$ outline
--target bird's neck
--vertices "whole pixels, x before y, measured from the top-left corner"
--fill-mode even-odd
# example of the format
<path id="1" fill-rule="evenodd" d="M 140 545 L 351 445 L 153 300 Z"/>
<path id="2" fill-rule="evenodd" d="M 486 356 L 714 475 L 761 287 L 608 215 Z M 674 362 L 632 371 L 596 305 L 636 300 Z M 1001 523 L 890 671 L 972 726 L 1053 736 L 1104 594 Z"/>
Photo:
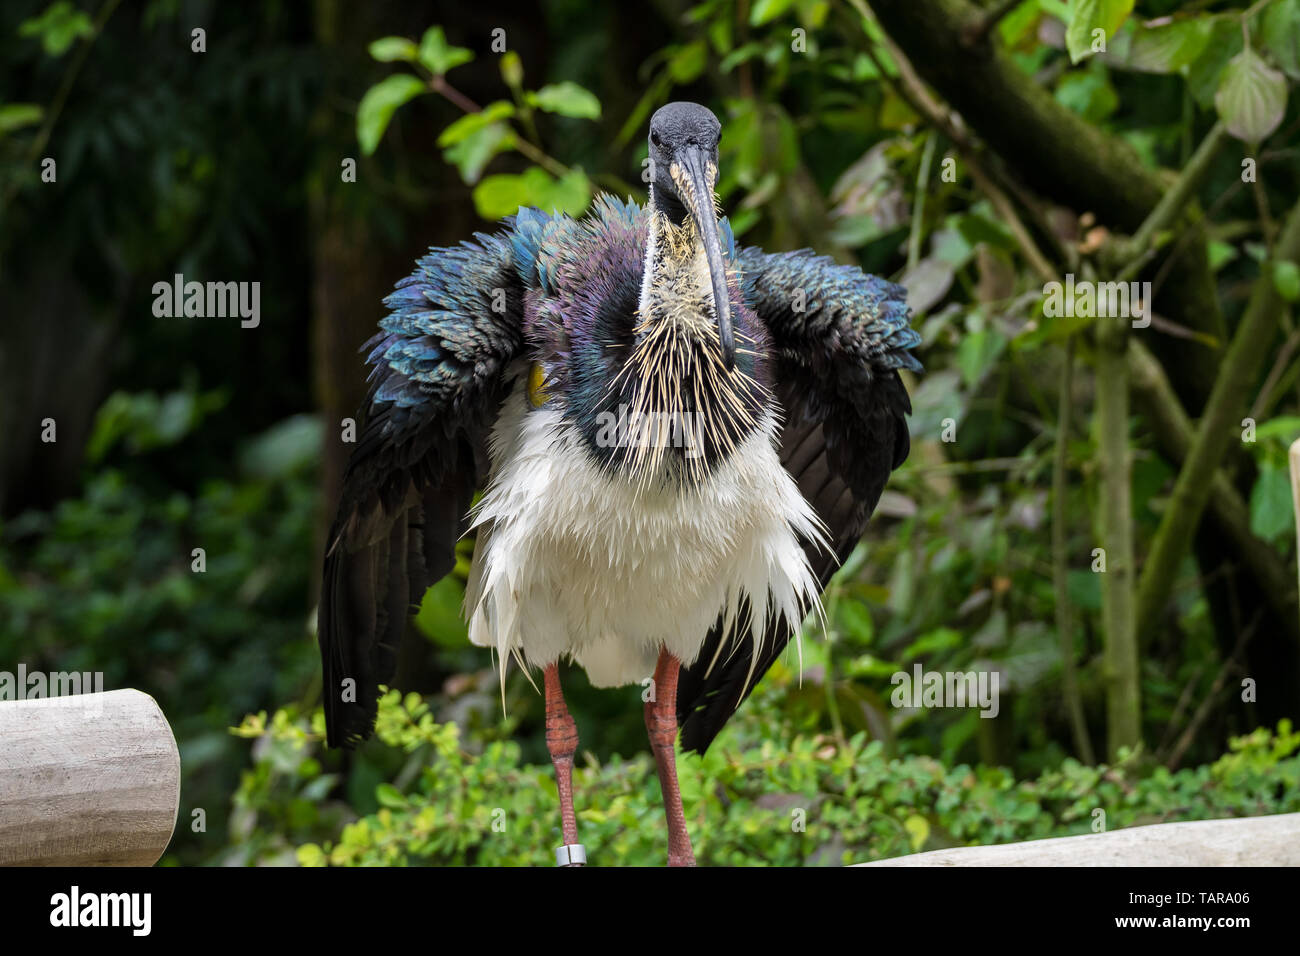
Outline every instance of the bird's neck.
<path id="1" fill-rule="evenodd" d="M 677 224 L 656 205 L 651 206 L 636 328 L 638 339 L 654 325 L 668 324 L 679 334 L 696 339 L 704 349 L 715 348 L 721 357 L 710 273 L 702 239 L 694 222 L 689 216 Z"/>
<path id="2" fill-rule="evenodd" d="M 687 209 L 684 203 L 676 197 L 667 192 L 657 189 L 655 185 L 651 183 L 649 193 L 649 207 L 653 213 L 662 213 L 673 225 L 682 226 L 687 216 Z"/>
<path id="3" fill-rule="evenodd" d="M 643 433 L 649 428 L 650 440 L 634 444 L 615 457 L 636 477 L 646 481 L 673 475 L 684 481 L 700 481 L 758 428 L 771 396 L 755 376 L 755 343 L 741 310 L 735 280 L 731 279 L 738 357 L 735 369 L 727 369 L 723 361 L 708 265 L 698 228 L 689 216 L 675 224 L 660 203 L 651 203 L 640 299 L 630 347 L 607 393 L 630 420 L 642 422 Z"/>

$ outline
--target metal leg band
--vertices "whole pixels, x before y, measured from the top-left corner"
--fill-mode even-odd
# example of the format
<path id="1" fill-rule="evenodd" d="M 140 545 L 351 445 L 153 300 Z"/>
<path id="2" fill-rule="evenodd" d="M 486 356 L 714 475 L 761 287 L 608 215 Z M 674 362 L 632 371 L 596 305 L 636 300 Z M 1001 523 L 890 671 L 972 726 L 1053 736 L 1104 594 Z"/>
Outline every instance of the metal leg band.
<path id="1" fill-rule="evenodd" d="M 586 864 L 587 860 L 585 848 L 583 844 L 567 844 L 556 848 L 556 865 L 561 867 L 570 866 L 581 866 Z"/>

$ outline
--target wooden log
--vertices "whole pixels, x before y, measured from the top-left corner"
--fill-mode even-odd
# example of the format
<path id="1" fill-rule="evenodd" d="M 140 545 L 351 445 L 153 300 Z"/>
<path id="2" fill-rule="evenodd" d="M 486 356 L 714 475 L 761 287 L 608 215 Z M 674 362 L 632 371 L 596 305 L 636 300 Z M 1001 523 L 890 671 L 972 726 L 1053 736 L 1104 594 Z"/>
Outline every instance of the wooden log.
<path id="1" fill-rule="evenodd" d="M 1300 866 L 1300 812 L 1258 817 L 1157 824 L 1099 833 L 992 846 L 951 848 L 860 864 L 869 866 Z"/>
<path id="2" fill-rule="evenodd" d="M 129 689 L 93 694 L 0 702 L 0 865 L 73 866 L 107 865 L 148 866 L 159 860 L 173 833 L 179 804 L 180 766 L 178 749 L 168 722 L 153 698 L 139 691 Z"/>

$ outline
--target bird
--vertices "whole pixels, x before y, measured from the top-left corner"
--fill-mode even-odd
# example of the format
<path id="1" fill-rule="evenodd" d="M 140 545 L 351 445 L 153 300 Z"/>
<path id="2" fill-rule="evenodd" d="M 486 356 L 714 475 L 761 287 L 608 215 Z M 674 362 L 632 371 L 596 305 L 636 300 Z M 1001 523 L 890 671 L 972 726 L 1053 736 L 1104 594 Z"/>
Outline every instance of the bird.
<path id="1" fill-rule="evenodd" d="M 807 250 L 777 254 L 740 246 L 716 199 L 721 124 L 709 108 L 687 101 L 659 107 L 649 122 L 646 205 L 600 193 L 582 219 L 528 207 L 458 246 L 431 249 L 383 302 L 389 311 L 366 346 L 370 387 L 326 546 L 318 624 L 328 745 L 353 746 L 372 733 L 380 686 L 391 679 L 404 627 L 428 587 L 454 569 L 456 542 L 475 536 L 463 607 L 471 643 L 493 650 L 502 677 L 510 660 L 542 675 L 546 739 L 561 803 L 557 866 L 583 866 L 588 858 L 578 836 L 571 776 L 579 738 L 560 685 L 561 660 L 583 668 L 596 688 L 641 684 L 644 719 L 664 801 L 668 866 L 695 866 L 677 775 L 675 746 L 702 754 L 812 613 L 835 570 L 856 546 L 891 474 L 908 457 L 910 401 L 899 370 L 922 370 L 911 351 L 921 345 L 901 286 Z"/>

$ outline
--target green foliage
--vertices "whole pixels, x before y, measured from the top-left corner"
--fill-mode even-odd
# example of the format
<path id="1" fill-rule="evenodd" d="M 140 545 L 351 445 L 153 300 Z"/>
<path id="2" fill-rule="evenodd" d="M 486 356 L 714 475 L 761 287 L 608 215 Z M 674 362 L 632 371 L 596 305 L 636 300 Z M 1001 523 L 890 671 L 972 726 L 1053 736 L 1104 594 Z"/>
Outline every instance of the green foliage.
<path id="1" fill-rule="evenodd" d="M 1300 29 L 1296 29 L 1300 21 L 1300 0 L 1273 0 L 1264 11 L 1261 27 L 1261 42 L 1282 70 L 1293 79 L 1300 79 Z"/>
<path id="2" fill-rule="evenodd" d="M 567 81 L 557 84 L 548 84 L 535 93 L 529 93 L 526 98 L 530 104 L 546 111 L 575 118 L 596 120 L 600 118 L 601 110 L 599 101 L 592 93 L 572 82 Z"/>
<path id="3" fill-rule="evenodd" d="M 43 14 L 25 21 L 19 26 L 19 35 L 26 37 L 35 36 L 40 38 L 45 54 L 54 57 L 62 56 L 79 37 L 88 36 L 93 33 L 93 23 L 87 15 L 74 7 L 68 0 L 58 0 L 46 9 Z"/>
<path id="4" fill-rule="evenodd" d="M 433 76 L 442 76 L 454 68 L 472 61 L 475 55 L 470 50 L 448 44 L 442 26 L 432 26 L 424 32 L 418 51 L 418 60 Z"/>
<path id="5" fill-rule="evenodd" d="M 1215 107 L 1232 135 L 1249 143 L 1258 143 L 1275 130 L 1281 122 L 1285 112 L 1287 93 L 1286 79 L 1280 71 L 1272 68 L 1256 53 L 1248 49 L 1238 54 L 1228 63 L 1215 99 Z"/>
<path id="6" fill-rule="evenodd" d="M 427 29 L 417 50 L 413 42 L 399 37 L 386 37 L 369 44 L 371 57 L 382 62 L 406 62 L 431 74 L 428 82 L 410 74 L 391 75 L 365 92 L 357 111 L 357 136 L 365 154 L 373 154 L 397 107 L 424 93 L 436 91 L 467 112 L 444 129 L 437 140 L 446 161 L 455 166 L 465 184 L 473 186 L 474 207 L 483 219 L 494 222 L 513 214 L 523 205 L 577 216 L 586 209 L 593 195 L 593 184 L 580 168 L 567 168 L 543 152 L 538 141 L 535 118 L 538 111 L 572 119 L 600 120 L 601 104 L 594 94 L 573 81 L 546 84 L 536 91 L 523 88 L 523 66 L 518 54 L 512 51 L 501 56 L 500 73 L 511 94 L 513 101 L 497 100 L 481 110 L 450 88 L 444 74 L 474 59 L 472 50 L 448 45 L 442 26 Z M 518 151 L 533 163 L 521 174 L 502 173 L 483 178 L 484 170 L 497 155 Z"/>
<path id="7" fill-rule="evenodd" d="M 1294 539 L 1295 520 L 1288 460 L 1288 450 L 1291 443 L 1300 438 L 1300 417 L 1281 416 L 1262 423 L 1255 429 L 1254 442 L 1248 444 L 1256 458 L 1258 473 L 1250 498 L 1250 525 L 1253 533 L 1275 544 L 1285 545 Z"/>
<path id="8" fill-rule="evenodd" d="M 364 153 L 368 155 L 374 152 L 396 108 L 421 94 L 428 92 L 424 84 L 416 77 L 406 74 L 397 74 L 386 78 L 366 91 L 357 109 L 357 137 Z"/>
<path id="9" fill-rule="evenodd" d="M 43 119 L 44 111 L 40 106 L 33 104 L 5 104 L 0 107 L 0 135 L 21 128 L 38 123 Z"/>
<path id="10" fill-rule="evenodd" d="M 1097 44 L 1103 49 L 1105 42 L 1119 30 L 1134 8 L 1134 0 L 1071 0 L 1066 37 L 1067 48 L 1071 61 L 1077 63 L 1097 50 Z"/>
<path id="11" fill-rule="evenodd" d="M 134 454 L 172 445 L 183 439 L 197 428 L 205 417 L 220 410 L 226 403 L 226 397 L 218 390 L 199 395 L 192 387 L 162 396 L 152 393 L 113 392 L 100 408 L 86 450 L 86 458 L 92 463 L 102 462 L 115 445 L 123 444 L 128 452 Z"/>
<path id="12" fill-rule="evenodd" d="M 532 167 L 521 175 L 499 174 L 484 178 L 474 190 L 473 195 L 476 210 L 484 220 L 495 221 L 515 213 L 522 206 L 532 206 L 573 215 L 579 214 L 587 207 L 592 195 L 589 181 L 581 171 L 573 171 L 558 180 L 539 167 Z"/>
<path id="13" fill-rule="evenodd" d="M 1285 721 L 1274 734 L 1263 728 L 1231 742 L 1229 753 L 1209 765 L 1177 771 L 1142 772 L 1134 761 L 1088 768 L 1070 759 L 1032 779 L 1018 781 L 1004 769 L 944 764 L 927 756 L 888 760 L 881 744 L 860 733 L 839 744 L 826 738 L 760 739 L 753 716 L 745 715 L 704 758 L 680 760 L 683 794 L 697 858 L 702 865 L 839 865 L 952 846 L 1021 841 L 1153 823 L 1300 810 L 1300 737 Z M 389 692 L 381 701 L 376 734 L 384 746 L 409 757 L 400 781 L 376 784 L 376 810 L 338 827 L 344 809 L 325 796 L 336 781 L 315 756 L 323 728 L 319 712 L 310 720 L 293 710 L 249 716 L 236 733 L 256 741 L 254 767 L 245 773 L 235 800 L 240 816 L 239 837 L 229 859 L 240 862 L 284 862 L 292 846 L 301 865 L 549 865 L 558 839 L 558 797 L 551 767 L 524 765 L 513 741 L 473 745 L 454 724 L 438 724 L 420 697 Z M 594 864 L 662 865 L 665 828 L 653 764 L 645 755 L 629 761 L 588 762 L 574 771 L 580 835 Z"/>

